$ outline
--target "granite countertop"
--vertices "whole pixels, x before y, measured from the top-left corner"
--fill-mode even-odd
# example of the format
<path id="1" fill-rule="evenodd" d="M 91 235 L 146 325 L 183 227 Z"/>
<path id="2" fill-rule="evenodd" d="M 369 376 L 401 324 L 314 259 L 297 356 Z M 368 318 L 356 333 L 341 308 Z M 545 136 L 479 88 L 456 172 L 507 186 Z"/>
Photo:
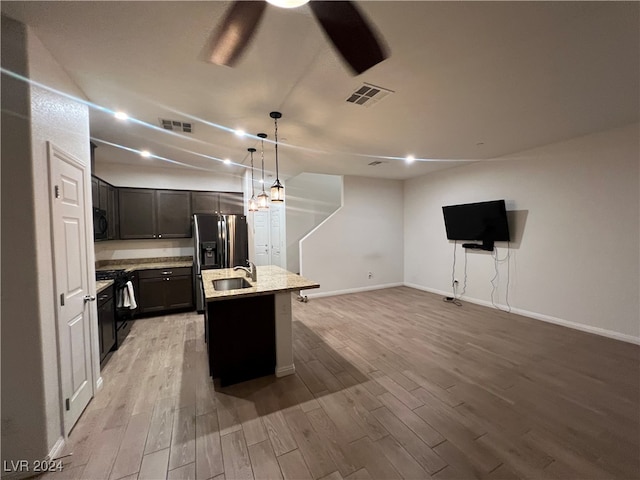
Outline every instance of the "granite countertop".
<path id="1" fill-rule="evenodd" d="M 114 284 L 114 280 L 104 280 L 102 281 L 96 281 L 96 294 L 98 294 L 110 286 Z"/>
<path id="2" fill-rule="evenodd" d="M 277 266 L 270 265 L 257 267 L 257 281 L 252 281 L 251 278 L 246 277 L 246 272 L 242 270 L 224 269 L 211 269 L 202 271 L 202 279 L 204 287 L 205 297 L 207 302 L 235 298 L 246 297 L 317 288 L 321 287 L 318 283 L 308 280 L 301 276 L 287 271 Z M 218 291 L 213 288 L 213 280 L 241 277 L 251 284 L 253 287 L 223 291 Z"/>
<path id="3" fill-rule="evenodd" d="M 156 258 L 132 259 L 112 260 L 99 262 L 96 266 L 96 271 L 116 269 L 123 269 L 128 272 L 137 270 L 170 268 L 191 267 L 193 266 L 193 261 L 192 257 L 158 257 Z"/>

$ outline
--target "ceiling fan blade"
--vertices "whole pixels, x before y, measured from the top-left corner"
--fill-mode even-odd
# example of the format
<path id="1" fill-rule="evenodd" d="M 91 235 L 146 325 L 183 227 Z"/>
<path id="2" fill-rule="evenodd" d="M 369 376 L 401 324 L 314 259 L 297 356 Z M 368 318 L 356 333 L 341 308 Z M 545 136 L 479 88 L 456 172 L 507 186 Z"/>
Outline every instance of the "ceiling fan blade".
<path id="1" fill-rule="evenodd" d="M 238 60 L 249 43 L 262 17 L 266 5 L 265 1 L 242 1 L 234 2 L 217 28 L 212 34 L 208 42 L 205 55 L 206 61 L 219 65 L 233 66 Z"/>
<path id="2" fill-rule="evenodd" d="M 316 18 L 338 51 L 356 74 L 360 74 L 388 57 L 387 49 L 377 37 L 374 31 L 354 4 L 349 1 L 334 1 L 312 0 L 309 5 Z"/>

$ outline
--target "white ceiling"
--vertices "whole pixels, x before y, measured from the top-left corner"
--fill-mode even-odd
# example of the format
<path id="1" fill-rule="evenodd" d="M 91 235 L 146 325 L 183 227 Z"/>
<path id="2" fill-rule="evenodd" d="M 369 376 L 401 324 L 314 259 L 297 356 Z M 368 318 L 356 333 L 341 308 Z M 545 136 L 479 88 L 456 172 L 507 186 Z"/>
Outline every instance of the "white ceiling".
<path id="1" fill-rule="evenodd" d="M 264 131 L 273 139 L 274 126 L 268 112 L 279 109 L 280 170 L 283 178 L 305 171 L 403 179 L 477 160 L 492 158 L 573 137 L 639 121 L 640 4 L 636 2 L 425 2 L 374 1 L 357 3 L 386 40 L 391 57 L 358 76 L 352 76 L 325 38 L 307 6 L 289 11 L 268 5 L 265 16 L 245 55 L 234 69 L 202 62 L 202 46 L 231 3 L 202 1 L 54 2 L 2 1 L 2 12 L 32 27 L 35 33 L 91 101 L 110 110 L 123 110 L 136 119 L 158 126 L 159 117 L 194 122 L 194 135 L 173 135 L 129 122 L 122 122 L 96 109 L 91 112 L 91 137 L 138 150 L 149 149 L 153 154 L 206 170 L 243 173 L 243 167 L 224 165 L 206 156 L 248 164 L 247 149 L 259 143 L 252 137 L 241 138 L 212 124 L 254 133 Z M 396 92 L 368 109 L 345 102 L 348 96 L 364 82 L 384 87 Z M 149 159 L 96 141 L 98 161 L 168 166 L 165 161 Z M 268 144 L 265 150 L 267 169 L 274 169 L 274 148 Z M 409 166 L 400 158 L 413 153 L 420 160 Z M 376 159 L 386 162 L 376 167 L 366 165 Z"/>

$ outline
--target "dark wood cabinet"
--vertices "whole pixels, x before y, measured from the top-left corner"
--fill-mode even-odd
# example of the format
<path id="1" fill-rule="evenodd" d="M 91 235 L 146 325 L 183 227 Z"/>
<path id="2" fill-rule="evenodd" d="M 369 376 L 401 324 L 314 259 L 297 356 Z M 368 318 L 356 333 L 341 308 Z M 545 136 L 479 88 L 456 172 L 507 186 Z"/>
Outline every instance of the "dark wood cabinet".
<path id="1" fill-rule="evenodd" d="M 115 303 L 113 290 L 113 286 L 109 286 L 98 294 L 98 327 L 99 343 L 100 361 L 102 365 L 105 362 L 109 353 L 115 345 L 116 341 Z"/>
<path id="2" fill-rule="evenodd" d="M 92 176 L 91 179 L 93 208 L 98 208 L 105 211 L 108 224 L 107 237 L 103 240 L 112 240 L 118 238 L 118 207 L 117 188 L 104 181 L 98 177 Z"/>
<path id="3" fill-rule="evenodd" d="M 191 196 L 189 191 L 167 190 L 156 190 L 156 208 L 157 230 L 158 238 L 187 238 L 192 236 L 191 229 Z"/>
<path id="4" fill-rule="evenodd" d="M 235 214 L 244 215 L 244 198 L 243 193 L 229 192 L 219 192 L 219 206 L 221 214 Z"/>
<path id="5" fill-rule="evenodd" d="M 110 185 L 108 185 L 108 200 L 107 205 L 108 235 L 107 239 L 110 240 L 118 239 L 118 225 L 119 221 L 118 206 L 118 197 L 117 188 Z"/>
<path id="6" fill-rule="evenodd" d="M 120 239 L 191 238 L 191 199 L 189 191 L 143 189 L 127 188 L 119 188 L 118 195 L 120 216 L 119 221 Z"/>
<path id="7" fill-rule="evenodd" d="M 91 177 L 92 199 L 92 204 L 93 208 L 100 208 L 99 197 L 99 179 L 96 177 Z"/>
<path id="8" fill-rule="evenodd" d="M 244 214 L 244 196 L 242 192 L 216 192 L 194 191 L 191 194 L 193 208 L 192 213 L 203 213 L 240 214 Z"/>
<path id="9" fill-rule="evenodd" d="M 99 208 L 104 210 L 108 210 L 109 204 L 108 198 L 109 196 L 109 185 L 105 182 L 99 179 L 98 183 L 99 201 Z"/>
<path id="10" fill-rule="evenodd" d="M 155 190 L 146 189 L 124 188 L 118 188 L 119 217 L 119 239 L 151 239 L 156 238 L 155 199 Z"/>
<path id="11" fill-rule="evenodd" d="M 208 213 L 210 214 L 219 213 L 219 192 L 191 191 L 192 206 L 192 214 L 201 213 Z"/>
<path id="12" fill-rule="evenodd" d="M 192 271 L 191 267 L 172 268 L 143 270 L 137 271 L 139 296 L 138 303 L 138 312 L 143 313 L 150 313 L 182 309 L 190 309 L 194 307 L 193 294 Z"/>
<path id="13" fill-rule="evenodd" d="M 275 295 L 262 295 L 254 297 L 233 298 L 207 303 L 205 319 L 207 324 L 205 328 L 210 370 L 211 377 L 220 379 L 220 385 L 224 386 L 274 373 L 276 363 L 275 340 Z"/>

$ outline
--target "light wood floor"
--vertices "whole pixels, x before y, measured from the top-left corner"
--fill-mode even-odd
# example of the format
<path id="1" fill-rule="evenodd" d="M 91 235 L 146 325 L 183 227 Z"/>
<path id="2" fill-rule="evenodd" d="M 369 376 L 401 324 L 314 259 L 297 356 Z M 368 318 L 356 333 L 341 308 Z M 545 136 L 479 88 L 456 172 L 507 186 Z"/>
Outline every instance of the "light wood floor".
<path id="1" fill-rule="evenodd" d="M 104 387 L 94 398 L 70 436 L 64 472 L 47 475 L 54 479 L 234 479 L 238 478 L 293 479 L 392 479 L 396 478 L 481 479 L 635 479 L 640 478 L 640 347 L 469 304 L 457 307 L 432 294 L 403 287 L 379 291 L 312 300 L 307 304 L 293 303 L 296 375 L 279 379 L 267 377 L 223 389 L 215 388 L 208 375 L 201 315 L 185 314 L 138 320 L 124 346 L 115 353 L 103 371 Z"/>

